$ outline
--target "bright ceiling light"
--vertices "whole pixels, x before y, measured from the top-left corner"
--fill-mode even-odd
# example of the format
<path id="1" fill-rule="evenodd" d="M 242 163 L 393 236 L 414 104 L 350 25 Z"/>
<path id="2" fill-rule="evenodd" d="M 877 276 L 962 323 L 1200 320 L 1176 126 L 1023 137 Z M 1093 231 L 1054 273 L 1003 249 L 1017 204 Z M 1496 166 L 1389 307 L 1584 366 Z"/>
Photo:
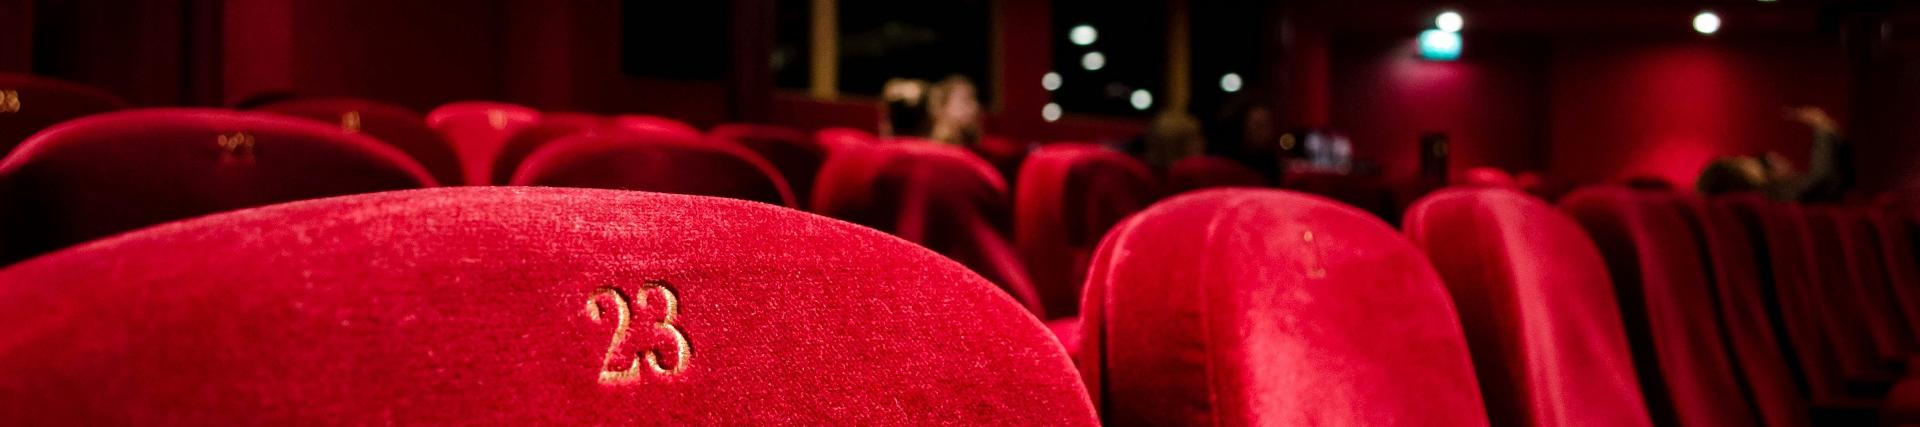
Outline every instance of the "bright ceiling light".
<path id="1" fill-rule="evenodd" d="M 1464 26 L 1464 19 L 1462 15 L 1454 11 L 1447 11 L 1438 15 L 1435 20 L 1436 28 L 1441 31 L 1450 32 L 1459 32 Z"/>
<path id="2" fill-rule="evenodd" d="M 1084 54 L 1081 60 L 1081 64 L 1086 71 L 1098 71 L 1104 67 L 1106 59 L 1102 53 L 1096 51 Z"/>
<path id="3" fill-rule="evenodd" d="M 1041 114 L 1043 119 L 1047 122 L 1054 122 L 1060 119 L 1063 113 L 1061 107 L 1056 103 L 1048 103 L 1043 106 Z"/>
<path id="4" fill-rule="evenodd" d="M 1144 89 L 1137 89 L 1131 93 L 1130 100 L 1131 105 L 1137 110 L 1142 111 L 1148 110 L 1153 105 L 1153 98 L 1150 92 Z"/>
<path id="5" fill-rule="evenodd" d="M 1716 33 L 1720 29 L 1722 22 L 1719 16 L 1712 12 L 1702 12 L 1695 16 L 1692 22 L 1693 27 L 1698 33 L 1709 35 Z"/>
<path id="6" fill-rule="evenodd" d="M 1220 84 L 1223 91 L 1229 93 L 1234 93 L 1239 91 L 1243 85 L 1243 81 L 1240 75 L 1236 73 L 1227 73 L 1221 77 Z"/>
<path id="7" fill-rule="evenodd" d="M 1069 31 L 1069 40 L 1076 45 L 1083 46 L 1088 46 L 1094 43 L 1098 40 L 1098 31 L 1090 25 L 1083 24 L 1074 27 Z"/>
<path id="8" fill-rule="evenodd" d="M 1041 82 L 1044 89 L 1048 91 L 1054 91 L 1059 89 L 1063 82 L 1062 76 L 1056 72 L 1049 72 L 1044 75 Z"/>

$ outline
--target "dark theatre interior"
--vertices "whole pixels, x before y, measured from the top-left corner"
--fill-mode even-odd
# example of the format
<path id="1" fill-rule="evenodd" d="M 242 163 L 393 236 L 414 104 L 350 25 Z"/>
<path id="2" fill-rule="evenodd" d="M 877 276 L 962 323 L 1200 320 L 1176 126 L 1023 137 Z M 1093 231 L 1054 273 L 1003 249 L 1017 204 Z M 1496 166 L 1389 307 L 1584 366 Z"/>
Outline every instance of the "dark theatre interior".
<path id="1" fill-rule="evenodd" d="M 1869 0 L 0 0 L 0 425 L 185 425 L 1790 426 L 1920 426 L 1920 1 Z"/>

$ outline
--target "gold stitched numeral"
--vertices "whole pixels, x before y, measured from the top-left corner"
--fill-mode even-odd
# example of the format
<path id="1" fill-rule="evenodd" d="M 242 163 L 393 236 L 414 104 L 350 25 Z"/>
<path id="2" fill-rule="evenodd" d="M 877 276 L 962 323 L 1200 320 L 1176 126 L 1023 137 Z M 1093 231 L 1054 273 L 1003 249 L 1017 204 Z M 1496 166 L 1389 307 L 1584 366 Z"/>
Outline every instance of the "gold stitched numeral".
<path id="1" fill-rule="evenodd" d="M 18 91 L 12 90 L 0 90 L 0 113 L 14 113 L 20 111 L 21 107 L 21 100 Z"/>
<path id="2" fill-rule="evenodd" d="M 608 315 L 607 310 L 601 307 L 603 301 L 613 306 L 612 314 L 615 318 L 616 329 L 603 359 L 598 379 L 602 384 L 611 385 L 629 384 L 639 380 L 643 371 L 642 362 L 646 365 L 644 370 L 658 376 L 669 377 L 685 373 L 690 361 L 691 347 L 684 333 L 674 322 L 679 310 L 678 296 L 662 282 L 649 282 L 640 289 L 639 299 L 633 300 L 617 288 L 609 286 L 600 287 L 590 296 L 586 312 L 595 322 L 603 322 Z M 648 307 L 648 294 L 657 290 L 663 303 L 663 314 L 661 320 L 651 323 L 652 329 L 666 333 L 674 342 L 674 358 L 671 366 L 664 365 L 660 352 L 650 345 L 641 353 L 633 354 L 633 359 L 625 366 L 616 366 L 616 361 L 627 354 L 622 351 L 633 337 L 634 312 L 633 304 L 637 303 L 640 308 Z"/>
<path id="3" fill-rule="evenodd" d="M 340 125 L 343 130 L 348 133 L 357 133 L 361 131 L 361 114 L 357 111 L 347 111 L 341 115 Z"/>

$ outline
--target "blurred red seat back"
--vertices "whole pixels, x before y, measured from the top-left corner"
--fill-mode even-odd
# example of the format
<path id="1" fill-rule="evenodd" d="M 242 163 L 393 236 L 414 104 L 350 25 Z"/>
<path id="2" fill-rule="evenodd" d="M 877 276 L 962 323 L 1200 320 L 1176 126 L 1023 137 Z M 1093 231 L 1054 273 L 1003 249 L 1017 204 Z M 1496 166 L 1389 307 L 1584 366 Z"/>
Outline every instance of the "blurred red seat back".
<path id="1" fill-rule="evenodd" d="M 1107 231 L 1125 217 L 1150 205 L 1157 187 L 1155 177 L 1145 164 L 1124 154 L 1097 145 L 1074 143 L 1057 143 L 1040 147 L 1029 155 L 1020 169 L 1021 180 L 1016 183 L 1014 223 L 1015 241 L 1049 314 L 1056 316 L 1070 316 L 1077 312 L 1087 267 L 1093 251 Z"/>
<path id="2" fill-rule="evenodd" d="M 931 249 L 967 266 L 1000 286 L 1036 313 L 1043 315 L 1038 292 L 1032 284 L 1013 242 L 1009 238 L 1011 209 L 1005 183 L 991 166 L 964 149 L 919 142 L 905 142 L 856 147 L 834 155 L 824 166 L 816 185 L 812 207 L 817 213 L 878 229 Z"/>
<path id="3" fill-rule="evenodd" d="M 273 114 L 207 109 L 150 109 L 101 114 L 65 123 L 34 136 L 0 165 L 0 210 L 6 259 L 15 260 L 77 243 L 156 224 L 223 211 L 312 198 L 434 186 L 432 177 L 403 153 L 366 136 L 341 132 L 334 126 Z"/>
<path id="4" fill-rule="evenodd" d="M 1482 426 L 1488 422 L 1458 318 L 1438 277 L 1422 255 L 1376 217 L 1322 198 L 1277 190 L 1223 189 L 1192 193 L 1162 201 L 1121 223 L 1106 237 L 1094 259 L 1081 316 L 1084 327 L 1080 366 L 1108 425 L 1439 425 Z"/>
<path id="5" fill-rule="evenodd" d="M 1177 161 L 1166 170 L 1165 195 L 1172 195 L 1200 189 L 1220 187 L 1264 187 L 1270 185 L 1269 180 L 1253 170 L 1232 160 L 1215 156 L 1194 156 Z"/>
<path id="6" fill-rule="evenodd" d="M 512 104 L 484 101 L 463 101 L 445 104 L 428 113 L 427 124 L 446 138 L 453 146 L 460 159 L 465 177 L 463 185 L 487 185 L 493 173 L 492 168 L 507 140 L 520 130 L 531 126 L 539 121 L 541 113 L 531 108 Z"/>
<path id="7" fill-rule="evenodd" d="M 0 73 L 0 155 L 8 152 L 35 133 L 62 122 L 80 117 L 124 109 L 130 106 L 125 100 L 99 89 L 75 83 L 23 74 Z"/>
<path id="8" fill-rule="evenodd" d="M 1873 229 L 1883 257 L 1881 261 L 1886 268 L 1886 276 L 1893 301 L 1897 306 L 1901 319 L 1910 330 L 1920 331 L 1920 256 L 1916 256 L 1913 227 L 1896 213 L 1885 211 L 1867 212 L 1867 219 Z"/>
<path id="9" fill-rule="evenodd" d="M 1640 381 L 1654 419 L 1661 425 L 1717 426 L 1755 425 L 1756 407 L 1744 398 L 1734 359 L 1724 343 L 1707 264 L 1693 228 L 1677 205 L 1625 187 L 1593 187 L 1579 190 L 1563 198 L 1560 204 L 1588 233 L 1604 258 L 1617 292 Z"/>
<path id="10" fill-rule="evenodd" d="M 1730 211 L 1709 204 L 1701 198 L 1669 194 L 1646 196 L 1670 205 L 1689 223 L 1704 251 L 1729 349 L 1741 374 L 1749 400 L 1758 408 L 1762 425 L 1773 427 L 1803 426 L 1809 424 L 1809 407 L 1814 401 L 1828 398 L 1813 396 L 1814 391 L 1831 392 L 1823 386 L 1803 387 L 1800 365 L 1806 362 L 1788 353 L 1787 338 L 1771 286 L 1764 281 L 1755 240 L 1741 220 Z"/>
<path id="11" fill-rule="evenodd" d="M 1822 321 L 1833 344 L 1850 379 L 1879 383 L 1893 381 L 1898 375 L 1895 364 L 1905 362 L 1913 339 L 1892 329 L 1897 322 L 1886 310 L 1891 310 L 1891 302 L 1883 297 L 1873 301 L 1867 285 L 1856 280 L 1849 265 L 1848 247 L 1854 246 L 1841 224 L 1842 211 L 1829 207 L 1797 207 L 1788 213 L 1806 243 L 1803 253 L 1808 267 L 1809 286 L 1805 289 L 1815 315 Z"/>
<path id="12" fill-rule="evenodd" d="M 728 142 L 659 134 L 645 135 L 613 133 L 600 135 L 575 135 L 555 140 L 531 154 L 517 172 L 510 185 L 619 189 L 723 197 L 763 202 L 788 207 L 795 207 L 794 197 L 784 181 L 772 166 L 745 149 Z"/>
<path id="13" fill-rule="evenodd" d="M 1501 169 L 1489 167 L 1473 167 L 1463 172 L 1457 186 L 1484 188 L 1501 188 L 1518 189 L 1519 186 L 1514 177 Z"/>
<path id="14" fill-rule="evenodd" d="M 727 124 L 714 127 L 708 134 L 712 137 L 735 142 L 753 151 L 773 165 L 785 179 L 801 202 L 805 203 L 812 192 L 813 184 L 829 153 L 828 149 L 816 141 L 812 135 L 796 130 L 777 126 L 748 124 Z"/>
<path id="15" fill-rule="evenodd" d="M 1575 425 L 1650 425 L 1649 413 L 1642 396 L 1613 285 L 1598 250 L 1576 223 L 1544 202 L 1510 189 L 1445 189 L 1418 200 L 1407 212 L 1403 223 L 1407 236 L 1429 256 L 1458 306 L 1492 421 L 1505 425 L 1560 426 Z"/>
<path id="16" fill-rule="evenodd" d="M 1819 258 L 1824 277 L 1828 280 L 1822 287 L 1840 292 L 1839 297 L 1851 305 L 1866 328 L 1883 363 L 1891 365 L 1905 363 L 1917 347 L 1914 332 L 1903 319 L 1888 280 L 1888 272 L 1879 242 L 1881 236 L 1864 211 L 1856 208 L 1826 207 L 1809 209 L 1809 229 L 1818 248 L 1815 252 Z"/>
<path id="17" fill-rule="evenodd" d="M 590 114 L 561 112 L 563 113 L 543 113 L 536 124 L 515 131 L 504 144 L 494 163 L 491 181 L 492 185 L 507 185 L 511 183 L 514 174 L 529 155 L 553 141 L 570 136 L 579 135 L 595 135 L 612 131 L 604 117 Z"/>
<path id="18" fill-rule="evenodd" d="M 830 151 L 836 151 L 843 147 L 873 145 L 880 143 L 879 137 L 870 132 L 857 129 L 837 127 L 821 129 L 815 132 L 815 139 Z"/>
<path id="19" fill-rule="evenodd" d="M 259 107 L 256 110 L 317 120 L 333 124 L 350 133 L 362 133 L 399 149 L 427 169 L 439 183 L 452 185 L 465 182 L 458 155 L 447 141 L 426 124 L 424 117 L 419 113 L 404 107 L 370 100 L 351 98 L 309 98 L 278 102 Z"/>
<path id="20" fill-rule="evenodd" d="M 1069 359 L 1041 324 L 985 281 L 948 260 L 874 231 L 788 209 L 716 198 L 600 190 L 490 187 L 440 189 L 355 196 L 274 206 L 177 223 L 71 250 L 0 271 L 0 369 L 0 411 L 19 424 L 161 424 L 216 425 L 325 424 L 486 425 L 1096 425 L 1095 413 Z"/>
<path id="21" fill-rule="evenodd" d="M 688 123 L 672 118 L 660 116 L 635 114 L 623 114 L 612 117 L 608 123 L 615 128 L 636 134 L 655 136 L 687 138 L 699 137 L 703 135 L 700 130 Z"/>

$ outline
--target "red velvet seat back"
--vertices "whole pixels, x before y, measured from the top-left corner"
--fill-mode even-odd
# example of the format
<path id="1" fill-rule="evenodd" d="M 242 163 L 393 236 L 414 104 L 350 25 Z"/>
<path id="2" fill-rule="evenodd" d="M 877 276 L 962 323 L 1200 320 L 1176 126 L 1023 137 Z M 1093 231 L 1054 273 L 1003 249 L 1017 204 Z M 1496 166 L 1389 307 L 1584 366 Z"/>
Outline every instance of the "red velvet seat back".
<path id="1" fill-rule="evenodd" d="M 797 130 L 774 126 L 746 124 L 728 124 L 714 127 L 708 134 L 713 137 L 735 142 L 753 151 L 773 165 L 787 181 L 803 204 L 812 192 L 814 180 L 829 154 L 828 149 L 814 140 L 813 136 Z"/>
<path id="2" fill-rule="evenodd" d="M 1157 185 L 1153 175 L 1146 165 L 1124 154 L 1097 145 L 1074 143 L 1056 143 L 1040 147 L 1027 157 L 1019 172 L 1022 178 L 1016 185 L 1014 223 L 1015 241 L 1048 312 L 1054 316 L 1069 316 L 1076 313 L 1088 263 L 1094 249 L 1107 230 L 1124 218 L 1150 204 Z"/>
<path id="3" fill-rule="evenodd" d="M 577 135 L 594 135 L 613 131 L 606 118 L 590 114 L 576 113 L 543 113 L 537 124 L 516 131 L 504 144 L 494 162 L 492 178 L 490 182 L 496 185 L 508 185 L 512 180 L 514 174 L 529 155 L 550 143 L 565 137 Z"/>
<path id="4" fill-rule="evenodd" d="M 843 147 L 873 145 L 878 144 L 881 140 L 873 133 L 857 129 L 847 128 L 826 128 L 815 131 L 815 139 L 822 145 L 826 147 L 831 151 L 836 151 Z"/>
<path id="5" fill-rule="evenodd" d="M 1837 320 L 1822 308 L 1827 298 L 1812 289 L 1817 286 L 1813 274 L 1805 222 L 1796 207 L 1775 204 L 1756 196 L 1718 198 L 1710 203 L 1717 219 L 1732 219 L 1750 236 L 1761 265 L 1762 283 L 1772 290 L 1772 297 L 1787 347 L 1791 349 L 1809 395 L 1816 403 L 1837 400 L 1853 394 L 1851 378 L 1872 376 L 1872 350 L 1862 330 L 1836 327 Z M 1714 226 L 1727 227 L 1723 221 L 1713 221 Z"/>
<path id="6" fill-rule="evenodd" d="M 524 162 L 512 181 L 512 185 L 621 189 L 722 197 L 757 201 L 789 207 L 795 207 L 794 197 L 784 181 L 771 166 L 748 151 L 729 142 L 661 135 L 608 134 L 604 135 L 577 135 L 559 139 L 536 151 Z"/>
<path id="7" fill-rule="evenodd" d="M 445 104 L 428 113 L 427 124 L 446 138 L 453 146 L 461 161 L 466 185 L 487 185 L 493 173 L 492 168 L 505 142 L 517 132 L 538 122 L 541 114 L 530 108 L 511 104 L 481 101 L 466 101 Z"/>
<path id="8" fill-rule="evenodd" d="M 671 118 L 659 116 L 632 114 L 614 116 L 609 122 L 613 127 L 637 134 L 655 136 L 686 138 L 696 138 L 704 135 L 699 130 L 690 124 Z"/>
<path id="9" fill-rule="evenodd" d="M 1461 177 L 1458 186 L 1488 188 L 1499 188 L 1518 189 L 1519 187 L 1514 177 L 1500 169 L 1489 167 L 1476 167 L 1465 170 Z"/>
<path id="10" fill-rule="evenodd" d="M 449 143 L 425 123 L 425 118 L 419 113 L 401 106 L 361 99 L 345 98 L 314 98 L 278 102 L 260 107 L 256 110 L 313 119 L 333 124 L 350 133 L 363 133 L 399 149 L 427 169 L 439 183 L 456 184 L 465 182 L 458 155 Z"/>
<path id="11" fill-rule="evenodd" d="M 1838 349 L 1856 367 L 1848 376 L 1855 379 L 1873 379 L 1892 376 L 1895 372 L 1892 366 L 1905 360 L 1912 347 L 1911 337 L 1893 328 L 1905 329 L 1890 312 L 1892 303 L 1883 292 L 1870 292 L 1871 286 L 1859 281 L 1849 263 L 1849 248 L 1857 246 L 1842 225 L 1844 213 L 1836 208 L 1824 207 L 1801 208 L 1795 219 L 1801 221 L 1807 247 L 1805 252 L 1810 268 L 1812 300 L 1817 302 L 1816 313 L 1829 324 L 1829 333 L 1842 340 Z"/>
<path id="12" fill-rule="evenodd" d="M 1865 210 L 1854 208 L 1828 208 L 1812 215 L 1811 222 L 1821 224 L 1812 228 L 1817 236 L 1827 227 L 1833 227 L 1831 237 L 1835 237 L 1842 248 L 1829 254 L 1839 254 L 1852 300 L 1860 304 L 1859 313 L 1871 332 L 1884 362 L 1903 363 L 1920 345 L 1915 344 L 1915 332 L 1903 318 L 1900 305 L 1891 288 L 1889 273 L 1880 241 L 1884 238 Z"/>
<path id="13" fill-rule="evenodd" d="M 0 409 L 10 423 L 78 425 L 147 424 L 217 425 L 1095 425 L 1095 415 L 1073 366 L 1042 325 L 976 275 L 941 257 L 873 231 L 787 209 L 725 199 L 619 191 L 490 187 L 395 192 L 273 206 L 168 225 L 71 250 L 0 271 L 0 359 Z"/>
<path id="14" fill-rule="evenodd" d="M 1220 187 L 1262 187 L 1270 185 L 1269 180 L 1253 170 L 1232 160 L 1214 156 L 1194 156 L 1177 161 L 1166 170 L 1165 194 L 1170 195 L 1201 189 Z"/>
<path id="15" fill-rule="evenodd" d="M 1220 426 L 1314 425 L 1382 426 L 1387 425 L 1480 426 L 1488 424 L 1460 325 L 1444 289 L 1422 255 L 1376 218 L 1325 199 L 1277 190 L 1227 189 L 1192 193 L 1163 201 L 1119 224 L 1101 245 L 1094 259 L 1082 313 L 1084 327 L 1080 367 L 1108 425 L 1197 425 Z"/>
<path id="16" fill-rule="evenodd" d="M 1629 348 L 1615 292 L 1598 250 L 1575 222 L 1538 199 L 1507 189 L 1449 189 L 1425 196 L 1408 210 L 1403 224 L 1410 239 L 1429 256 L 1458 306 L 1492 421 L 1504 425 L 1555 426 L 1649 426 L 1650 420 Z"/>
<path id="17" fill-rule="evenodd" d="M 103 113 L 128 108 L 127 102 L 102 90 L 74 83 L 22 74 L 0 73 L 0 154 L 7 153 L 35 133 L 61 122 L 89 115 Z"/>
<path id="18" fill-rule="evenodd" d="M 348 134 L 331 125 L 273 114 L 204 109 L 151 109 L 102 114 L 68 122 L 36 135 L 0 164 L 0 206 L 5 206 L 1 240 L 8 261 L 150 225 L 223 211 L 305 199 L 432 186 L 434 182 L 427 172 L 398 150 L 362 135 Z"/>
<path id="19" fill-rule="evenodd" d="M 1920 330 L 1920 256 L 1916 256 L 1912 226 L 1893 212 L 1871 212 L 1867 217 L 1875 231 L 1878 243 L 1883 257 L 1881 262 L 1886 266 L 1886 275 L 1893 302 L 1898 306 L 1898 311 L 1909 330 Z"/>
<path id="20" fill-rule="evenodd" d="M 1743 392 L 1730 352 L 1724 344 L 1707 263 L 1692 226 L 1677 205 L 1622 187 L 1598 187 L 1579 190 L 1562 199 L 1561 205 L 1589 234 L 1604 258 L 1618 295 L 1640 381 L 1654 419 L 1661 425 L 1702 426 L 1755 425 L 1756 406 L 1741 397 Z"/>
<path id="21" fill-rule="evenodd" d="M 1763 280 L 1753 238 L 1739 219 L 1725 209 L 1711 208 L 1701 199 L 1668 194 L 1663 196 L 1646 196 L 1671 204 L 1690 225 L 1702 247 L 1712 275 L 1712 282 L 1729 349 L 1741 374 L 1749 400 L 1759 409 L 1763 425 L 1774 427 L 1804 426 L 1809 424 L 1809 392 L 1803 392 L 1793 359 L 1787 352 L 1778 307 L 1773 301 L 1772 288 Z"/>
<path id="22" fill-rule="evenodd" d="M 818 213 L 885 231 L 958 261 L 999 285 L 1038 315 L 1043 315 L 1039 294 L 1032 284 L 1009 235 L 1011 213 L 1005 184 L 991 166 L 964 149 L 923 143 L 895 143 L 852 148 L 834 155 L 823 167 L 811 207 Z"/>

